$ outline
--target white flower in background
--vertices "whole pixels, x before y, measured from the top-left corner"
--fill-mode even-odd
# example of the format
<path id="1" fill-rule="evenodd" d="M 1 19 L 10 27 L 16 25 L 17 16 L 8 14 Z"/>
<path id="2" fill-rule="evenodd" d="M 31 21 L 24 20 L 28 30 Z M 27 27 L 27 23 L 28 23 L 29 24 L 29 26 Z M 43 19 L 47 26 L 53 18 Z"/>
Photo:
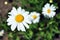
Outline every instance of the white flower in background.
<path id="1" fill-rule="evenodd" d="M 56 10 L 55 6 L 51 5 L 51 7 L 49 3 L 48 3 L 43 7 L 42 14 L 46 17 L 50 17 L 48 18 L 54 17 L 56 13 L 54 11 Z"/>
<path id="2" fill-rule="evenodd" d="M 40 13 L 35 12 L 31 12 L 30 16 L 33 23 L 38 23 L 40 18 Z"/>
<path id="3" fill-rule="evenodd" d="M 50 3 L 53 3 L 53 0 L 49 0 Z"/>
<path id="4" fill-rule="evenodd" d="M 16 8 L 14 6 L 11 12 L 8 13 L 11 14 L 7 16 L 10 18 L 7 19 L 8 25 L 11 25 L 11 30 L 14 31 L 17 26 L 17 30 L 20 31 L 21 30 L 22 31 L 26 31 L 25 28 L 25 26 L 28 30 L 29 26 L 28 24 L 31 24 L 31 21 L 29 19 L 29 14 L 28 16 L 29 12 L 28 12 L 23 9 L 22 10 L 20 6 L 16 11 Z"/>
<path id="5" fill-rule="evenodd" d="M 0 36 L 3 36 L 4 32 L 4 30 L 1 30 L 0 32 Z"/>

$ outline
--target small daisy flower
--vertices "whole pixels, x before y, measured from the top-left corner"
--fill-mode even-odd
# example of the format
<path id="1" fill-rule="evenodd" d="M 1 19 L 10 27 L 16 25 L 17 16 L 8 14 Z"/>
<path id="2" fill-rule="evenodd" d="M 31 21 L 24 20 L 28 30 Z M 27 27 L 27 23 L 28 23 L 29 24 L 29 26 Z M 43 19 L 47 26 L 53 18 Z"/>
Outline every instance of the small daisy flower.
<path id="1" fill-rule="evenodd" d="M 42 14 L 46 17 L 50 17 L 48 18 L 54 17 L 56 13 L 54 11 L 56 10 L 55 6 L 51 5 L 51 7 L 49 3 L 48 3 L 43 7 Z"/>
<path id="2" fill-rule="evenodd" d="M 0 32 L 0 36 L 3 36 L 4 32 L 4 30 L 1 30 Z"/>
<path id="3" fill-rule="evenodd" d="M 22 10 L 20 6 L 16 11 L 16 8 L 14 6 L 11 12 L 8 13 L 11 14 L 7 16 L 10 18 L 7 19 L 8 25 L 11 25 L 11 30 L 14 31 L 17 26 L 17 30 L 20 31 L 21 30 L 22 31 L 26 31 L 25 28 L 25 26 L 28 30 L 29 26 L 28 24 L 31 24 L 31 21 L 29 19 L 29 14 L 28 16 L 29 12 L 28 12 L 23 9 Z"/>
<path id="4" fill-rule="evenodd" d="M 35 12 L 31 12 L 30 17 L 31 17 L 31 21 L 34 23 L 38 23 L 40 18 L 40 13 Z"/>

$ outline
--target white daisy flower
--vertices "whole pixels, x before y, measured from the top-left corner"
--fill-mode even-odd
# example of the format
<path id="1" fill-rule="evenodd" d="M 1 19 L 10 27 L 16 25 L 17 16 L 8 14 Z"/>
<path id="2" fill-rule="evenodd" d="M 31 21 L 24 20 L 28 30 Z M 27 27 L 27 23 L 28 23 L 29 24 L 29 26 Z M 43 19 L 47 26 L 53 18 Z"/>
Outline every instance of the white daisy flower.
<path id="1" fill-rule="evenodd" d="M 42 14 L 46 17 L 50 17 L 48 18 L 54 17 L 56 13 L 54 11 L 56 10 L 55 6 L 51 5 L 51 7 L 49 3 L 48 3 L 43 7 Z"/>
<path id="2" fill-rule="evenodd" d="M 4 30 L 1 30 L 0 32 L 0 36 L 3 36 L 4 32 Z"/>
<path id="3" fill-rule="evenodd" d="M 35 12 L 31 12 L 30 16 L 33 23 L 38 23 L 40 18 L 40 13 Z"/>
<path id="4" fill-rule="evenodd" d="M 30 13 L 24 10 L 24 9 L 21 9 L 21 7 L 20 7 L 16 10 L 16 8 L 14 6 L 11 12 L 9 12 L 10 15 L 8 15 L 9 18 L 7 19 L 8 25 L 11 25 L 11 29 L 13 31 L 15 30 L 16 26 L 18 31 L 22 30 L 21 31 L 27 31 L 25 30 L 25 27 L 28 29 L 29 28 L 29 25 L 28 24 L 31 24 L 31 21 L 29 20 L 29 15 L 28 14 Z M 29 23 L 27 24 L 27 23 Z M 26 26 L 24 27 L 24 26 Z"/>

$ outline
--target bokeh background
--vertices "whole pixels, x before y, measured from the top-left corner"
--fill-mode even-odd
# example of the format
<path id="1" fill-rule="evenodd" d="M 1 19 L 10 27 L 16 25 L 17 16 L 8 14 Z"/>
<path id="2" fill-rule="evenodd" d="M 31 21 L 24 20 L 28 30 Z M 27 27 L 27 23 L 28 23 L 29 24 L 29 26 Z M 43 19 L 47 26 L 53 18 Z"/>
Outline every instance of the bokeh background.
<path id="1" fill-rule="evenodd" d="M 0 40 L 60 40 L 60 0 L 54 0 L 52 1 L 54 2 L 50 3 L 49 0 L 0 0 L 0 30 L 4 30 L 4 35 L 2 36 L 0 36 Z M 41 15 L 40 22 L 38 23 L 29 25 L 30 27 L 30 29 L 25 32 L 21 32 L 20 30 L 20 32 L 16 30 L 12 32 L 10 28 L 10 26 L 7 26 L 7 22 L 6 21 L 8 17 L 8 11 L 9 13 L 12 9 L 12 7 L 14 7 L 18 8 L 20 6 L 27 11 L 31 11 L 29 12 L 35 11 L 41 13 L 42 11 L 43 6 L 47 3 L 53 4 L 57 7 L 57 8 L 55 17 L 52 19 L 48 19 L 43 17 L 45 16 Z M 6 4 L 4 3 L 7 2 Z M 47 27 L 47 25 L 48 25 L 48 26 Z"/>

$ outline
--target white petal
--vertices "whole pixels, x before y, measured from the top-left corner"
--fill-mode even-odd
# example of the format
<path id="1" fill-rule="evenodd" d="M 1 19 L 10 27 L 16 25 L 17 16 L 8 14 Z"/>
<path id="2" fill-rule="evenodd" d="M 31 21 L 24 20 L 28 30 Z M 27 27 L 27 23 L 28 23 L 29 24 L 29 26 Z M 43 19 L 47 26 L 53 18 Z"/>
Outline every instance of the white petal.
<path id="1" fill-rule="evenodd" d="M 33 23 L 38 23 L 40 21 L 38 20 L 33 20 Z"/>
<path id="2" fill-rule="evenodd" d="M 11 9 L 16 10 L 16 8 L 14 7 Z"/>
<path id="3" fill-rule="evenodd" d="M 42 14 L 45 15 L 46 15 L 46 11 L 43 11 Z"/>
<path id="4" fill-rule="evenodd" d="M 21 23 L 20 25 L 21 29 L 20 27 L 21 31 L 26 31 L 23 24 Z"/>
<path id="5" fill-rule="evenodd" d="M 17 29 L 18 31 L 22 30 L 20 29 L 21 27 L 19 23 L 18 22 Z"/>
<path id="6" fill-rule="evenodd" d="M 34 21 L 33 19 L 33 23 L 38 23 L 40 18 L 39 15 Z"/>
<path id="7" fill-rule="evenodd" d="M 8 22 L 7 25 L 15 24 L 15 22 L 12 18 L 8 18 L 7 21 Z"/>
<path id="8" fill-rule="evenodd" d="M 51 7 L 50 7 L 52 11 L 56 10 L 55 6 L 51 5 Z"/>
<path id="9" fill-rule="evenodd" d="M 12 23 L 12 22 L 8 20 L 7 23 L 8 21 L 7 25 L 11 25 Z"/>
<path id="10" fill-rule="evenodd" d="M 17 10 L 19 14 L 20 13 L 21 13 L 22 10 L 20 6 Z"/>
<path id="11" fill-rule="evenodd" d="M 25 14 L 26 11 L 23 9 L 21 10 L 21 14 Z"/>
<path id="12" fill-rule="evenodd" d="M 4 34 L 4 30 L 1 30 L 1 33 Z"/>
<path id="13" fill-rule="evenodd" d="M 10 14 L 12 15 L 15 10 L 16 12 L 16 8 L 14 6 L 11 11 L 12 12 L 7 13 Z"/>
<path id="14" fill-rule="evenodd" d="M 51 15 L 51 17 L 54 17 L 56 13 L 54 12 L 52 12 Z"/>
<path id="15" fill-rule="evenodd" d="M 43 12 L 47 10 L 47 8 L 43 7 L 43 11 L 42 9 Z"/>
<path id="16" fill-rule="evenodd" d="M 37 16 L 40 16 L 40 13 L 37 13 Z"/>
<path id="17" fill-rule="evenodd" d="M 29 12 L 27 11 L 24 13 L 29 14 Z"/>
<path id="18" fill-rule="evenodd" d="M 17 11 L 15 7 L 14 6 L 12 10 L 9 14 L 13 16 L 17 14 Z"/>
<path id="19" fill-rule="evenodd" d="M 17 27 L 18 31 L 22 30 L 20 31 L 26 31 L 22 23 L 19 23 Z"/>
<path id="20" fill-rule="evenodd" d="M 7 25 L 11 25 L 11 22 L 10 22 L 8 23 L 7 24 Z"/>
<path id="21" fill-rule="evenodd" d="M 21 10 L 21 7 L 20 7 L 16 10 Z"/>
<path id="22" fill-rule="evenodd" d="M 28 29 L 29 29 L 29 25 L 25 22 L 23 22 L 24 26 Z"/>
<path id="23" fill-rule="evenodd" d="M 3 36 L 4 32 L 4 30 L 1 30 L 0 32 L 0 36 Z"/>
<path id="24" fill-rule="evenodd" d="M 18 24 L 12 24 L 11 26 L 11 30 L 14 31 L 17 25 Z"/>
<path id="25" fill-rule="evenodd" d="M 33 22 L 26 20 L 26 23 L 31 24 Z"/>
<path id="26" fill-rule="evenodd" d="M 23 10 L 22 8 L 22 13 L 25 12 L 24 8 Z"/>
<path id="27" fill-rule="evenodd" d="M 48 2 L 45 6 L 45 8 L 49 8 L 50 6 L 50 4 Z"/>

